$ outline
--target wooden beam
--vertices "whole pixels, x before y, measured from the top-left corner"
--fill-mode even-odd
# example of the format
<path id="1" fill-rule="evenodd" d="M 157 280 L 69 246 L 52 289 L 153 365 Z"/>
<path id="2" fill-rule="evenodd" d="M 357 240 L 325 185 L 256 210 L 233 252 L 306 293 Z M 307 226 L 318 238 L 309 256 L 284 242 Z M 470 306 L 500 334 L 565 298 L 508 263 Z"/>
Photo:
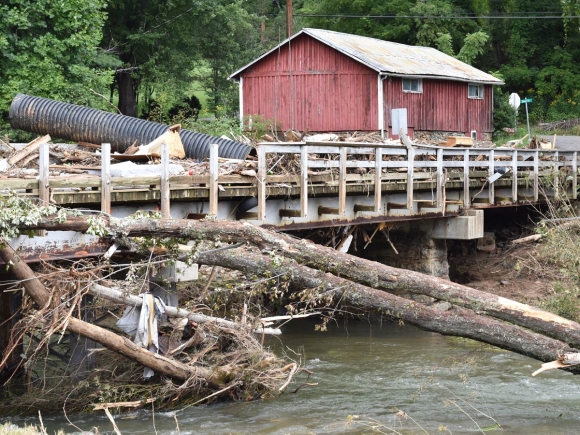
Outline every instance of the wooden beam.
<path id="1" fill-rule="evenodd" d="M 374 197 L 374 212 L 379 213 L 381 210 L 382 182 L 382 148 L 376 146 L 375 151 L 375 183 L 374 190 L 375 188 Z M 379 77 L 379 82 L 382 83 L 380 76 Z"/>
<path id="2" fill-rule="evenodd" d="M 111 147 L 110 143 L 103 143 L 101 146 L 101 212 L 107 214 L 111 214 L 111 178 L 110 174 L 111 160 Z"/>
<path id="3" fill-rule="evenodd" d="M 354 212 L 375 212 L 376 210 L 376 203 L 372 205 L 356 204 L 354 206 Z"/>
<path id="4" fill-rule="evenodd" d="M 436 182 L 436 189 L 437 207 L 442 209 L 444 207 L 443 194 L 443 179 L 444 175 L 443 162 L 443 149 L 439 148 L 436 152 L 436 163 L 437 161 L 436 174 L 437 179 Z"/>
<path id="5" fill-rule="evenodd" d="M 560 178 L 559 169 L 559 155 L 558 151 L 555 151 L 553 155 L 553 165 L 554 187 L 554 196 L 555 200 L 559 200 L 561 195 L 560 194 L 560 186 L 559 182 Z"/>
<path id="6" fill-rule="evenodd" d="M 279 216 L 282 217 L 302 217 L 302 210 L 282 209 L 280 209 L 279 212 Z"/>
<path id="7" fill-rule="evenodd" d="M 573 151 L 572 164 L 572 173 L 573 171 L 572 180 L 572 199 L 576 200 L 578 195 L 577 194 L 577 181 L 578 163 L 577 159 L 578 157 L 578 153 L 576 150 L 574 153 Z"/>
<path id="8" fill-rule="evenodd" d="M 534 153 L 533 170 L 534 174 L 533 175 L 533 190 L 534 202 L 538 202 L 539 198 L 539 152 L 537 149 Z"/>
<path id="9" fill-rule="evenodd" d="M 318 209 L 318 214 L 319 216 L 325 214 L 338 215 L 340 214 L 340 210 L 338 208 L 334 208 L 330 207 L 319 206 Z"/>
<path id="10" fill-rule="evenodd" d="M 347 165 L 347 151 L 346 147 L 341 147 L 340 150 L 339 178 L 338 207 L 338 215 L 344 215 L 346 210 L 346 195 Z"/>
<path id="11" fill-rule="evenodd" d="M 46 136 L 39 137 L 35 139 L 29 143 L 23 148 L 8 159 L 7 163 L 11 166 L 17 163 L 21 160 L 34 153 L 39 149 L 40 145 L 48 143 L 51 139 L 50 135 L 44 135 Z"/>
<path id="12" fill-rule="evenodd" d="M 517 183 L 518 171 L 518 151 L 514 150 L 512 154 L 512 200 L 513 204 L 518 202 L 517 197 L 518 187 Z"/>
<path id="13" fill-rule="evenodd" d="M 412 143 L 401 128 L 399 135 L 400 139 L 407 149 L 407 208 L 412 214 L 413 210 L 413 192 L 414 170 L 414 165 L 415 151 Z"/>
<path id="14" fill-rule="evenodd" d="M 300 195 L 300 201 L 301 213 L 300 217 L 307 217 L 308 205 L 308 145 L 302 145 L 300 149 L 301 164 Z"/>
<path id="15" fill-rule="evenodd" d="M 209 214 L 218 217 L 219 193 L 219 187 L 218 183 L 219 175 L 219 144 L 213 143 L 210 146 L 210 162 L 209 173 L 210 171 L 209 180 Z"/>
<path id="16" fill-rule="evenodd" d="M 171 218 L 170 211 L 170 194 L 169 171 L 169 145 L 164 142 L 161 145 L 161 175 L 160 179 L 161 201 L 161 213 L 164 218 Z"/>
<path id="17" fill-rule="evenodd" d="M 469 169 L 470 171 L 469 162 L 469 149 L 466 148 L 464 151 L 463 171 L 464 179 L 464 197 L 463 202 L 465 208 L 469 208 L 471 203 L 470 192 L 470 182 Z"/>
<path id="18" fill-rule="evenodd" d="M 257 185 L 258 197 L 258 214 L 257 219 L 261 221 L 265 220 L 266 216 L 266 183 L 267 165 L 265 147 L 260 145 L 257 146 L 258 166 L 258 181 Z"/>
<path id="19" fill-rule="evenodd" d="M 494 161 L 494 150 L 490 150 L 489 153 L 489 166 L 488 177 L 492 177 L 493 176 L 495 172 Z M 489 200 L 489 204 L 492 205 L 495 203 L 495 187 L 494 183 L 489 183 L 488 189 L 489 197 L 488 195 Z"/>

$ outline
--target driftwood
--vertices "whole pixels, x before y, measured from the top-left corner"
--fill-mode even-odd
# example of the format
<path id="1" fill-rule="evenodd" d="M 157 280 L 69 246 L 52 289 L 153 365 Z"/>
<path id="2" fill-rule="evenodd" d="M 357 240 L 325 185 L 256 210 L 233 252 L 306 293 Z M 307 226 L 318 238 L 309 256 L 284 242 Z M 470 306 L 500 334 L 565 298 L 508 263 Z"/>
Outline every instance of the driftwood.
<path id="1" fill-rule="evenodd" d="M 535 234 L 537 235 L 533 235 L 517 239 L 511 241 L 513 242 L 510 243 L 515 244 L 519 244 L 536 241 L 542 238 L 544 236 L 540 234 Z"/>
<path id="2" fill-rule="evenodd" d="M 580 347 L 580 324 L 524 304 L 417 272 L 399 269 L 339 252 L 335 250 L 249 224 L 234 221 L 152 220 L 127 220 L 110 218 L 103 220 L 113 237 L 138 236 L 175 237 L 202 240 L 220 240 L 224 242 L 246 242 L 257 249 L 238 248 L 225 251 L 216 250 L 199 254 L 200 264 L 217 265 L 240 270 L 249 276 L 257 273 L 284 274 L 298 287 L 327 289 L 328 295 L 351 306 L 374 312 L 380 310 L 386 314 L 429 330 L 448 335 L 462 336 L 488 343 L 545 361 L 555 360 L 559 351 L 573 352 L 573 347 Z M 451 310 L 443 311 L 388 292 L 424 294 L 454 304 Z M 86 220 L 80 216 L 61 224 L 49 218 L 33 228 L 85 231 L 88 227 Z M 271 257 L 259 252 L 274 253 L 280 260 L 280 267 L 273 267 Z"/>
<path id="3" fill-rule="evenodd" d="M 140 236 L 175 237 L 199 240 L 220 240 L 224 242 L 246 242 L 262 250 L 270 251 L 306 266 L 344 278 L 376 289 L 425 295 L 473 310 L 477 313 L 503 320 L 564 342 L 574 347 L 580 347 L 580 324 L 531 306 L 418 272 L 395 268 L 376 262 L 360 258 L 318 245 L 306 240 L 302 240 L 247 223 L 242 223 L 235 221 L 204 221 L 169 219 L 143 219 L 131 220 L 111 218 L 103 218 L 103 222 L 107 227 L 112 235 L 135 237 Z M 74 217 L 61 224 L 52 218 L 45 218 L 38 225 L 26 227 L 30 229 L 65 230 L 86 231 L 89 225 L 85 217 Z"/>
<path id="4" fill-rule="evenodd" d="M 531 376 L 534 377 L 544 371 L 555 369 L 565 368 L 569 368 L 571 366 L 580 364 L 580 353 L 565 353 L 559 355 L 557 360 L 549 362 L 542 364 L 541 368 L 535 371 Z"/>
<path id="5" fill-rule="evenodd" d="M 202 378 L 212 385 L 220 385 L 217 379 L 212 379 L 213 373 L 207 369 L 189 366 L 173 359 L 164 357 L 158 354 L 154 354 L 138 346 L 130 340 L 107 330 L 70 316 L 67 328 L 70 332 L 86 337 L 139 363 L 174 379 L 185 380 L 195 377 Z M 43 307 L 50 301 L 50 293 L 38 279 L 30 268 L 6 242 L 0 250 L 0 257 L 6 264 L 10 264 L 10 269 L 14 276 L 21 281 L 26 292 L 38 306 Z"/>
<path id="6" fill-rule="evenodd" d="M 24 148 L 17 152 L 12 156 L 8 160 L 8 164 L 12 166 L 28 156 L 38 151 L 40 145 L 49 142 L 51 139 L 50 135 L 46 135 L 38 138 L 27 144 Z"/>
<path id="7" fill-rule="evenodd" d="M 221 327 L 237 329 L 241 326 L 235 323 L 235 322 L 220 318 L 208 316 L 201 314 L 192 312 L 178 307 L 166 306 L 164 314 L 170 317 L 185 318 L 197 323 L 212 323 Z M 143 301 L 141 297 L 124 293 L 119 289 L 111 288 L 96 284 L 92 284 L 89 289 L 89 293 L 95 296 L 112 301 L 138 307 L 142 305 Z M 263 328 L 261 327 L 254 330 L 254 333 L 276 335 L 281 335 L 280 329 L 272 328 Z"/>

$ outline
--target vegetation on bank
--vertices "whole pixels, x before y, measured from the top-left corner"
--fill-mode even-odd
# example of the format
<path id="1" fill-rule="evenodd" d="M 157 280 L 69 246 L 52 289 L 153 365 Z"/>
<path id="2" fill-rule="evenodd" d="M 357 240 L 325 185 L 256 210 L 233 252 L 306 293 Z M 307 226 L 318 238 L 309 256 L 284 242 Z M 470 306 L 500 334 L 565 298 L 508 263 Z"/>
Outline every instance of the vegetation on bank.
<path id="1" fill-rule="evenodd" d="M 25 425 L 24 427 L 20 427 L 14 424 L 8 422 L 0 425 L 0 435 L 46 435 L 47 432 L 44 430 L 41 431 L 37 426 L 31 425 Z M 59 430 L 58 432 L 55 432 L 55 435 L 64 435 L 63 431 Z"/>
<path id="2" fill-rule="evenodd" d="M 166 117 L 189 104 L 194 96 L 205 105 L 196 109 L 229 124 L 238 110 L 238 85 L 226 79 L 230 74 L 283 40 L 286 34 L 286 0 L 199 0 L 156 0 L 143 3 L 124 0 L 79 0 L 56 3 L 47 0 L 9 0 L 0 6 L 0 116 L 0 134 L 11 133 L 7 123 L 7 112 L 12 98 L 19 92 L 110 110 L 117 105 L 123 114 L 148 118 L 153 108 L 159 108 L 157 117 Z M 460 0 L 404 0 L 341 2 L 330 0 L 294 0 L 294 33 L 303 27 L 314 27 L 385 39 L 406 44 L 432 46 L 503 78 L 507 84 L 495 92 L 495 129 L 513 126 L 513 112 L 507 103 L 507 96 L 513 92 L 534 99 L 529 109 L 532 123 L 580 117 L 580 66 L 576 61 L 580 56 L 580 0 L 539 2 L 530 0 L 511 2 Z M 520 109 L 519 120 L 524 121 L 526 116 Z M 192 125 L 203 130 L 206 124 Z"/>

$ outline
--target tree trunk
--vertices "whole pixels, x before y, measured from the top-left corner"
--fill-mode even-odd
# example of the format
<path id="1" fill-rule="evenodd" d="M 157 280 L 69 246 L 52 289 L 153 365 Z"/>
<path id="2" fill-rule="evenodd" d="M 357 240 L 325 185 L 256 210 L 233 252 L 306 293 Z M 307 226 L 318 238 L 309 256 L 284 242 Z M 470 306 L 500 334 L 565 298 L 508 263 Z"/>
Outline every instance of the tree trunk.
<path id="1" fill-rule="evenodd" d="M 135 82 L 132 73 L 132 69 L 116 71 L 115 78 L 117 84 L 119 96 L 119 103 L 118 107 L 122 114 L 133 117 L 137 117 L 137 98 Z M 121 56 L 121 60 L 133 67 L 134 66 L 133 57 L 131 54 L 125 54 Z"/>
<path id="2" fill-rule="evenodd" d="M 319 296 L 332 296 L 334 302 L 362 309 L 368 312 L 384 314 L 431 331 L 447 335 L 465 337 L 486 343 L 543 361 L 553 361 L 562 352 L 574 351 L 565 343 L 527 330 L 518 326 L 489 317 L 480 315 L 471 310 L 453 306 L 447 310 L 442 310 L 400 297 L 384 291 L 374 289 L 297 263 L 291 259 L 277 258 L 273 262 L 272 257 L 256 253 L 248 248 L 239 248 L 234 250 L 209 252 L 200 254 L 198 263 L 209 265 L 217 265 L 242 271 L 246 275 L 284 276 L 301 289 L 318 289 Z"/>
<path id="3" fill-rule="evenodd" d="M 197 323 L 212 323 L 223 328 L 239 329 L 240 325 L 232 321 L 189 311 L 181 308 L 170 306 L 166 306 L 164 314 L 170 317 L 185 318 Z M 119 290 L 113 288 L 109 288 L 98 284 L 92 284 L 89 289 L 89 293 L 95 296 L 115 302 L 138 307 L 142 306 L 143 299 L 138 296 L 126 294 Z M 275 328 L 258 328 L 253 332 L 274 335 L 280 335 L 282 330 Z"/>
<path id="4" fill-rule="evenodd" d="M 399 269 L 344 253 L 281 233 L 275 233 L 267 229 L 250 224 L 233 221 L 206 221 L 167 219 L 141 219 L 133 220 L 111 218 L 105 221 L 113 238 L 125 236 L 146 236 L 187 238 L 198 240 L 220 240 L 224 242 L 234 242 L 245 241 L 263 250 L 271 251 L 311 268 L 331 273 L 363 285 L 396 293 L 405 292 L 425 295 L 473 310 L 478 313 L 504 320 L 567 343 L 573 347 L 580 347 L 580 324 L 534 307 L 445 280 L 413 271 Z M 36 226 L 27 228 L 35 229 L 87 231 L 88 227 L 85 217 L 69 218 L 64 224 L 48 218 Z"/>
<path id="5" fill-rule="evenodd" d="M 144 365 L 169 377 L 181 380 L 186 380 L 195 376 L 202 378 L 213 383 L 213 385 L 219 386 L 218 383 L 212 382 L 212 373 L 208 370 L 183 364 L 175 360 L 152 353 L 138 346 L 133 342 L 114 333 L 76 318 L 70 317 L 67 328 L 72 333 L 79 334 Z M 43 307 L 47 304 L 50 298 L 50 294 L 27 265 L 7 243 L 0 251 L 0 257 L 6 264 L 10 264 L 10 268 L 15 277 L 21 281 L 26 291 L 38 306 Z"/>

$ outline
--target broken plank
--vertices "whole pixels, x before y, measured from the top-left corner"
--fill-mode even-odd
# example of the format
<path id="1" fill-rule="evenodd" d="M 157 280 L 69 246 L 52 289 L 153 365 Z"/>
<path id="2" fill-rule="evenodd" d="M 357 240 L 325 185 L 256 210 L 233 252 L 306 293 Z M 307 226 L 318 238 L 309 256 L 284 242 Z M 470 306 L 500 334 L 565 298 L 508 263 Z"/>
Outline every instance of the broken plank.
<path id="1" fill-rule="evenodd" d="M 51 139 L 50 135 L 46 135 L 41 137 L 37 138 L 29 143 L 22 149 L 16 153 L 8 159 L 8 164 L 12 166 L 29 155 L 33 153 L 38 151 L 40 145 L 49 142 Z"/>

